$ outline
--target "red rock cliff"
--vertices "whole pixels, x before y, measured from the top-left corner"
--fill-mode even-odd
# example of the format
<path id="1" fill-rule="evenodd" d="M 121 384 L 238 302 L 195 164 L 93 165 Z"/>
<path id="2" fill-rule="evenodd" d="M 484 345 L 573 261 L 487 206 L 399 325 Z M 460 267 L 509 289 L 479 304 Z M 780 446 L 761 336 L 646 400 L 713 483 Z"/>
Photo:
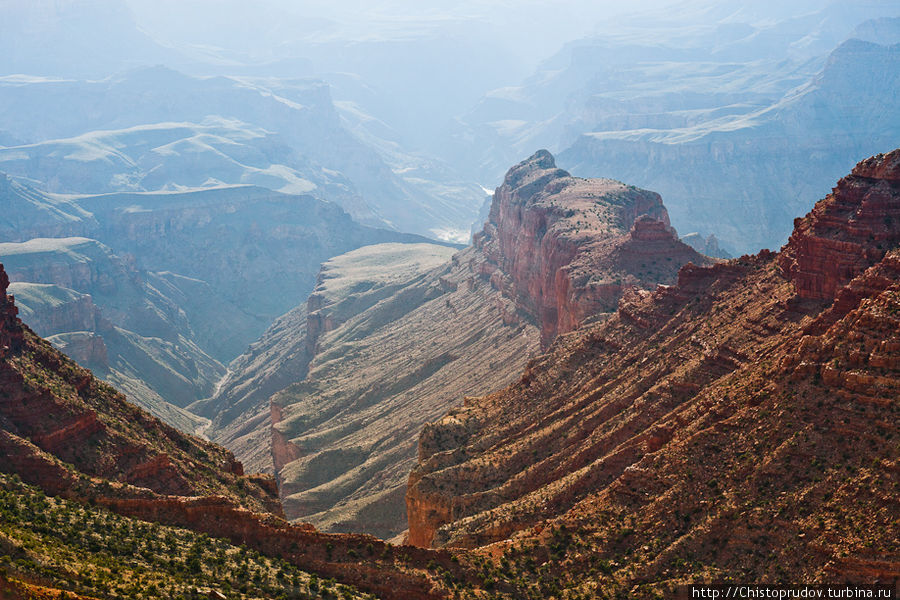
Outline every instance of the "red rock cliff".
<path id="1" fill-rule="evenodd" d="M 509 170 L 502 186 L 496 190 L 488 222 L 473 242 L 488 258 L 482 273 L 540 325 L 542 342 L 545 347 L 559 334 L 574 330 L 588 315 L 614 311 L 623 290 L 630 286 L 653 287 L 659 283 L 672 283 L 679 267 L 685 263 L 710 264 L 710 260 L 679 241 L 669 222 L 667 212 L 658 194 L 606 179 L 578 179 L 557 168 L 549 152 L 542 150 Z"/>
<path id="2" fill-rule="evenodd" d="M 900 205 L 895 201 L 900 191 L 900 149 L 887 154 L 880 154 L 859 163 L 848 176 L 840 180 L 831 194 L 817 204 L 808 215 L 795 221 L 795 229 L 779 258 L 779 265 L 786 276 L 793 280 L 799 297 L 806 299 L 831 300 L 839 289 L 860 273 L 883 258 L 887 250 L 900 242 Z"/>

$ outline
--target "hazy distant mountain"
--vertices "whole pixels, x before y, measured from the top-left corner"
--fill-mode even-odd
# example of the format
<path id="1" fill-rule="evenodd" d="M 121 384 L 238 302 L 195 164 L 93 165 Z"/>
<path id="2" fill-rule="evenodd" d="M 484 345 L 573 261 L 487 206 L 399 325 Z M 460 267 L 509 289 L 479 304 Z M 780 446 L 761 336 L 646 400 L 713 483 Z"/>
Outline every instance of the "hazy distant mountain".
<path id="1" fill-rule="evenodd" d="M 337 202 L 361 222 L 464 241 L 482 197 L 477 186 L 454 183 L 454 175 L 441 168 L 422 171 L 404 154 L 390 148 L 393 164 L 387 165 L 380 151 L 349 132 L 331 100 L 328 85 L 316 80 L 204 78 L 187 76 L 163 67 L 150 67 L 100 81 L 76 81 L 14 76 L 0 78 L 0 128 L 25 143 L 0 149 L 0 169 L 53 191 L 73 193 L 99 193 L 119 191 L 150 191 L 248 183 L 290 193 L 308 193 Z M 449 197 L 443 194 L 445 186 L 456 190 Z"/>
<path id="2" fill-rule="evenodd" d="M 889 45 L 900 43 L 900 17 L 892 18 L 884 17 L 866 21 L 857 26 L 850 37 L 883 45 Z"/>
<path id="3" fill-rule="evenodd" d="M 749 182 L 761 189 L 784 180 L 782 174 L 768 173 L 732 186 L 731 174 L 715 175 L 708 165 L 700 183 L 691 181 L 690 157 L 673 158 L 664 145 L 644 146 L 627 159 L 616 156 L 622 149 L 610 145 L 585 155 L 583 134 L 614 139 L 667 138 L 667 144 L 680 144 L 673 133 L 718 126 L 722 142 L 729 145 L 727 128 L 737 129 L 752 115 L 780 105 L 797 95 L 794 90 L 818 81 L 832 51 L 854 33 L 881 40 L 891 39 L 896 6 L 889 2 L 764 2 L 746 3 L 687 0 L 662 11 L 638 11 L 602 28 L 596 35 L 570 42 L 520 85 L 492 90 L 460 120 L 453 142 L 447 144 L 444 156 L 483 181 L 496 181 L 506 164 L 522 159 L 540 146 L 558 150 L 561 165 L 582 176 L 607 176 L 653 189 L 665 196 L 676 229 L 716 235 L 736 251 L 779 245 L 790 230 L 792 214 L 801 213 L 843 172 L 862 157 L 883 150 L 868 131 L 852 130 L 850 120 L 867 112 L 855 105 L 833 105 L 819 116 L 820 122 L 798 121 L 789 125 L 794 141 L 820 146 L 813 161 L 830 161 L 828 171 L 807 173 L 806 188 L 793 190 L 789 200 L 795 204 L 775 214 L 772 207 L 744 206 L 738 211 L 711 207 L 712 199 L 694 204 L 694 196 L 706 194 L 701 186 L 723 190 L 723 195 L 743 198 L 743 186 Z M 873 81 L 891 80 L 890 64 L 872 60 L 858 75 Z M 818 142 L 826 133 L 869 142 L 851 152 Z M 738 173 L 760 168 L 748 157 L 744 163 L 732 163 Z M 881 99 L 891 98 L 894 89 L 886 85 L 873 90 Z M 711 151 L 705 164 L 720 159 L 721 150 Z M 577 142 L 577 149 L 563 152 Z"/>
<path id="4" fill-rule="evenodd" d="M 92 215 L 68 199 L 49 194 L 34 187 L 12 179 L 4 173 L 0 172 L 0 237 L 0 241 L 20 242 L 35 237 L 63 237 L 77 235 L 85 235 L 97 225 Z"/>
<path id="5" fill-rule="evenodd" d="M 581 176 L 611 175 L 657 190 L 667 199 L 674 223 L 716 235 L 741 253 L 756 247 L 778 248 L 786 240 L 792 225 L 792 215 L 803 213 L 855 162 L 873 152 L 889 150 L 900 138 L 900 122 L 897 118 L 896 99 L 900 93 L 900 45 L 884 46 L 851 39 L 834 51 L 813 81 L 790 92 L 773 105 L 742 115 L 712 116 L 690 126 L 628 128 L 624 130 L 599 130 L 586 134 L 560 156 L 560 162 Z"/>

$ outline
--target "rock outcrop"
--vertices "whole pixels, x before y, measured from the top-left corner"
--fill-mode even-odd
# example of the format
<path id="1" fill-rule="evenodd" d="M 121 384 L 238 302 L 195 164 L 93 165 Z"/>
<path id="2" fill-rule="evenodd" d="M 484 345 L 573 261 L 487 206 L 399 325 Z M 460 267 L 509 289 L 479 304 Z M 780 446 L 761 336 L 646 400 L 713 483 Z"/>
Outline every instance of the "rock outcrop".
<path id="1" fill-rule="evenodd" d="M 805 217 L 795 221 L 795 229 L 778 260 L 785 275 L 793 279 L 800 298 L 831 301 L 841 287 L 883 257 L 889 249 L 900 243 L 900 206 L 895 201 L 900 185 L 900 152 L 895 151 L 886 155 L 879 155 L 862 162 L 854 168 L 851 174 L 839 181 L 837 187 Z"/>
<path id="2" fill-rule="evenodd" d="M 5 271 L 0 264 L 0 359 L 5 359 L 11 352 L 15 352 L 19 350 L 22 344 L 23 336 L 21 329 L 18 326 L 18 311 L 13 298 L 7 294 L 10 282 Z"/>
<path id="3" fill-rule="evenodd" d="M 897 400 L 900 396 L 900 249 L 893 218 L 900 206 L 900 190 L 894 177 L 900 162 L 900 150 L 865 161 L 803 220 L 780 255 L 766 251 L 709 267 L 684 266 L 675 285 L 624 295 L 614 316 L 558 338 L 547 354 L 530 362 L 517 384 L 491 395 L 467 398 L 464 405 L 424 429 L 419 442 L 419 463 L 410 476 L 407 498 L 411 542 L 424 546 L 481 548 L 484 555 L 504 556 L 497 568 L 498 587 L 509 586 L 524 597 L 536 589 L 550 595 L 555 584 L 581 594 L 653 596 L 677 584 L 732 577 L 777 582 L 896 582 L 898 577 L 895 483 L 898 457 Z M 538 572 L 529 569 L 527 560 L 544 563 Z"/>
<path id="4" fill-rule="evenodd" d="M 698 232 L 692 232 L 679 238 L 685 243 L 689 245 L 702 254 L 710 257 L 727 259 L 732 257 L 727 251 L 720 247 L 719 241 L 713 233 L 704 238 Z"/>
<path id="5" fill-rule="evenodd" d="M 485 274 L 540 325 L 542 345 L 546 346 L 560 333 L 571 331 L 589 315 L 613 311 L 624 289 L 630 286 L 651 287 L 659 283 L 672 283 L 679 267 L 685 263 L 710 264 L 710 260 L 679 241 L 669 222 L 666 210 L 659 195 L 611 180 L 574 178 L 557 167 L 550 152 L 543 150 L 509 170 L 502 186 L 496 190 L 489 217 L 483 232 L 474 236 L 474 243 L 487 258 Z"/>
<path id="6" fill-rule="evenodd" d="M 87 332 L 97 330 L 100 317 L 98 308 L 89 294 L 85 294 L 60 286 L 44 284 L 17 282 L 11 284 L 10 291 L 18 300 L 21 318 L 39 335 L 46 337 L 63 332 Z"/>
<path id="7" fill-rule="evenodd" d="M 107 374 L 110 369 L 108 350 L 102 337 L 90 331 L 77 331 L 75 332 L 50 336 L 46 339 L 55 347 L 78 363 L 96 373 Z"/>

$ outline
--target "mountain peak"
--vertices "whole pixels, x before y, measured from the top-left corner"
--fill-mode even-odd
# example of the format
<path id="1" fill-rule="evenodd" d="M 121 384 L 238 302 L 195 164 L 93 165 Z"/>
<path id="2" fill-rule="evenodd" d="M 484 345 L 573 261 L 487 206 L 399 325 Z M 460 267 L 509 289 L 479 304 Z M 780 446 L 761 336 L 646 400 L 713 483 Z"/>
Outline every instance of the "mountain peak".
<path id="1" fill-rule="evenodd" d="M 556 168 L 555 158 L 553 156 L 547 149 L 539 149 L 530 157 L 521 163 L 519 164 L 532 164 L 539 168 L 548 169 Z"/>
<path id="2" fill-rule="evenodd" d="M 503 187 L 520 191 L 522 196 L 528 196 L 535 191 L 544 187 L 549 181 L 570 176 L 565 170 L 557 168 L 554 157 L 549 151 L 542 149 L 509 169 L 504 179 Z"/>

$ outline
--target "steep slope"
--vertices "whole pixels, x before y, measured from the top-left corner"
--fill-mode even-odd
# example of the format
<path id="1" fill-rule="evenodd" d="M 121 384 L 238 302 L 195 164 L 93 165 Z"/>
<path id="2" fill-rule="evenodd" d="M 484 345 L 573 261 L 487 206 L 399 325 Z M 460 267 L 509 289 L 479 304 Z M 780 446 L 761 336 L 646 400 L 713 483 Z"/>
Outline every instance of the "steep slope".
<path id="1" fill-rule="evenodd" d="M 286 315 L 250 353 L 232 365 L 232 373 L 202 414 L 226 414 L 213 425 L 214 436 L 256 467 L 266 458 L 255 444 L 273 422 L 271 448 L 287 515 L 333 531 L 362 530 L 389 538 L 405 529 L 403 498 L 406 476 L 415 456 L 415 441 L 422 424 L 439 416 L 466 394 L 507 385 L 541 343 L 599 313 L 612 310 L 626 285 L 650 287 L 673 280 L 682 263 L 709 264 L 710 260 L 678 241 L 658 195 L 608 180 L 580 180 L 556 168 L 551 155 L 542 150 L 511 169 L 495 196 L 489 219 L 471 247 L 432 269 L 420 257 L 416 269 L 408 266 L 417 253 L 381 246 L 360 249 L 326 263 L 307 305 Z M 269 407 L 268 394 L 294 382 L 273 397 Z"/>
<path id="2" fill-rule="evenodd" d="M 308 312 L 307 331 L 319 331 L 314 355 L 306 377 L 271 398 L 272 451 L 286 514 L 332 531 L 362 530 L 389 539 L 405 530 L 403 507 L 404 483 L 414 456 L 416 438 L 422 424 L 443 413 L 456 398 L 479 389 L 499 387 L 507 383 L 512 365 L 517 371 L 538 345 L 537 328 L 516 314 L 516 307 L 476 272 L 483 259 L 473 248 L 453 256 L 453 261 L 400 282 L 382 296 L 378 288 L 358 298 L 328 297 L 327 281 L 314 292 L 310 304 L 322 303 L 321 308 Z M 346 255 L 348 267 L 357 268 L 355 257 Z M 338 284 L 343 283 L 340 267 L 334 269 Z"/>
<path id="3" fill-rule="evenodd" d="M 900 150 L 864 161 L 802 220 L 780 255 L 766 251 L 707 268 L 683 267 L 677 285 L 626 295 L 612 318 L 559 338 L 547 354 L 531 362 L 518 382 L 501 392 L 473 399 L 424 430 L 419 443 L 419 464 L 410 476 L 407 499 L 411 542 L 421 545 L 474 547 L 493 543 L 491 555 L 505 558 L 488 569 L 500 588 L 547 594 L 564 586 L 579 594 L 607 595 L 621 592 L 648 597 L 685 582 L 727 580 L 782 582 L 896 582 L 900 572 L 896 494 L 898 407 L 900 381 Z M 535 573 L 533 561 L 549 561 Z"/>
<path id="4" fill-rule="evenodd" d="M 247 464 L 266 472 L 273 470 L 269 398 L 276 392 L 305 377 L 311 360 L 316 355 L 321 335 L 337 327 L 348 318 L 391 296 L 427 271 L 447 261 L 456 250 L 452 248 L 430 244 L 379 244 L 361 248 L 325 261 L 320 270 L 317 285 L 307 302 L 281 316 L 267 332 L 242 355 L 229 365 L 229 373 L 221 382 L 214 397 L 194 405 L 192 409 L 213 419 L 214 439 L 238 453 Z"/>
<path id="5" fill-rule="evenodd" d="M 244 476 L 242 466 L 226 449 L 179 432 L 127 402 L 123 396 L 62 355 L 21 323 L 12 297 L 7 295 L 8 277 L 0 265 L 0 473 L 0 550 L 0 595 L 18 599 L 43 594 L 62 597 L 56 585 L 73 588 L 80 594 L 103 589 L 103 597 L 132 598 L 133 576 L 149 578 L 144 596 L 166 595 L 160 588 L 180 588 L 192 581 L 217 587 L 237 583 L 232 596 L 246 598 L 251 587 L 261 586 L 267 598 L 288 585 L 285 575 L 301 575 L 287 563 L 331 580 L 313 584 L 310 576 L 305 590 L 294 590 L 295 594 L 352 597 L 354 590 L 334 586 L 334 579 L 389 600 L 426 600 L 446 598 L 457 584 L 470 587 L 478 582 L 447 553 L 392 547 L 370 536 L 321 534 L 308 525 L 292 526 L 281 518 L 275 483 L 269 475 Z M 281 579 L 272 571 L 274 563 L 282 572 Z M 255 563 L 255 573 L 247 572 L 248 562 Z"/>
<path id="6" fill-rule="evenodd" d="M 0 405 L 2 448 L 7 472 L 31 455 L 49 453 L 66 463 L 59 463 L 61 469 L 72 476 L 97 477 L 145 487 L 163 494 L 196 495 L 221 494 L 254 509 L 279 510 L 270 493 L 274 487 L 262 477 L 259 485 L 243 477 L 241 465 L 224 449 L 180 433 L 125 401 L 124 397 L 61 354 L 20 323 L 12 297 L 6 295 L 9 283 L 5 270 L 0 270 L 0 378 L 3 399 Z M 37 471 L 28 475 L 32 482 L 47 488 L 66 488 L 68 477 L 43 482 L 53 472 Z"/>

